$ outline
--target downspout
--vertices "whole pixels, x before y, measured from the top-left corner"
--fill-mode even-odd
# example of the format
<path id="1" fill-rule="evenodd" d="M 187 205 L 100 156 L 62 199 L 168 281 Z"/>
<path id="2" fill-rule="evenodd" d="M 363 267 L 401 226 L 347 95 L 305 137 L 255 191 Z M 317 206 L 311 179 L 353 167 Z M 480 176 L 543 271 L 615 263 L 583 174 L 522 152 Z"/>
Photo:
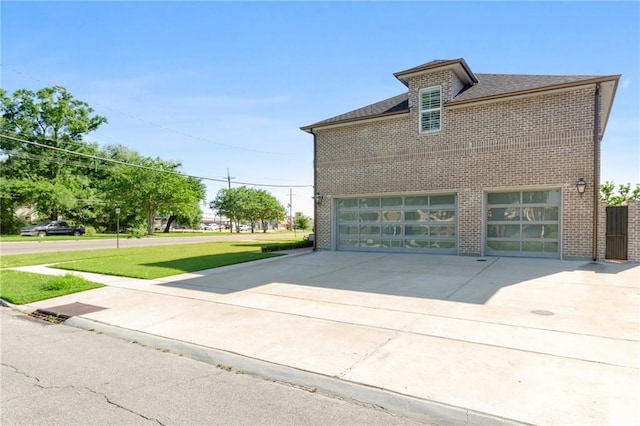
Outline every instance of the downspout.
<path id="1" fill-rule="evenodd" d="M 593 236 L 592 259 L 595 262 L 598 256 L 598 229 L 599 205 L 600 183 L 600 133 L 599 129 L 600 125 L 600 83 L 596 83 L 594 103 L 594 131 L 593 135 L 594 147 L 594 164 L 593 177 L 594 181 L 593 196 Z"/>
<path id="2" fill-rule="evenodd" d="M 317 146 L 316 135 L 313 131 L 313 129 L 309 129 L 309 131 L 313 136 L 313 171 L 314 175 L 313 180 L 314 209 L 313 228 L 314 235 L 313 244 L 313 251 L 315 252 L 317 248 L 318 231 L 317 224 L 318 203 L 316 198 L 317 194 Z"/>

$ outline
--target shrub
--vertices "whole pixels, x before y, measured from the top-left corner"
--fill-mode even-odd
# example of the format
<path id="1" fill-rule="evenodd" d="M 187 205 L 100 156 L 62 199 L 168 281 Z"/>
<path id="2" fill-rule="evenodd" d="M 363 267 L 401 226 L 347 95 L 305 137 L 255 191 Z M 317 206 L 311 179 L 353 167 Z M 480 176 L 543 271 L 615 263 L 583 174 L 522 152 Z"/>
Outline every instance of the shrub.
<path id="1" fill-rule="evenodd" d="M 29 225 L 28 222 L 16 216 L 11 214 L 12 215 L 2 216 L 0 223 L 0 233 L 4 235 L 19 235 L 22 227 Z"/>
<path id="2" fill-rule="evenodd" d="M 313 247 L 313 241 L 308 239 L 303 239 L 305 240 L 287 242 L 266 244 L 261 246 L 261 252 L 271 252 L 285 250 L 289 250 L 301 248 Z"/>

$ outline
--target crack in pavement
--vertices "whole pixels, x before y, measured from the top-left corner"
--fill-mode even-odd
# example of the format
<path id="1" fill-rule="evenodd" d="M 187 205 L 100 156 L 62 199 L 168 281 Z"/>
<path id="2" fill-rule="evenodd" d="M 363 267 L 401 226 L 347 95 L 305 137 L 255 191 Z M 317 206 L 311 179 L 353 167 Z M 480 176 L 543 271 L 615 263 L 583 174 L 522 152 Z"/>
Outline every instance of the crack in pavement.
<path id="1" fill-rule="evenodd" d="M 162 422 L 157 419 L 151 418 L 144 415 L 128 408 L 117 403 L 111 400 L 107 395 L 89 388 L 87 387 L 82 388 L 96 395 L 103 397 L 105 401 L 109 404 L 138 416 L 146 420 L 154 422 L 160 425 L 165 426 Z"/>
<path id="2" fill-rule="evenodd" d="M 140 413 L 138 413 L 111 400 L 106 394 L 96 391 L 87 387 L 78 387 L 73 385 L 57 386 L 47 386 L 42 384 L 39 378 L 29 374 L 10 364 L 2 363 L 1 366 L 11 369 L 14 373 L 35 381 L 33 385 L 35 387 L 44 390 L 71 389 L 80 390 L 84 390 L 96 395 L 103 397 L 105 401 L 109 404 L 143 418 L 146 420 L 152 421 L 160 425 L 165 426 L 163 423 L 156 419 L 150 418 Z M 5 402 L 9 402 L 32 396 L 28 395 L 22 395 L 9 399 L 3 401 Z M 186 384 L 192 380 L 185 382 Z"/>

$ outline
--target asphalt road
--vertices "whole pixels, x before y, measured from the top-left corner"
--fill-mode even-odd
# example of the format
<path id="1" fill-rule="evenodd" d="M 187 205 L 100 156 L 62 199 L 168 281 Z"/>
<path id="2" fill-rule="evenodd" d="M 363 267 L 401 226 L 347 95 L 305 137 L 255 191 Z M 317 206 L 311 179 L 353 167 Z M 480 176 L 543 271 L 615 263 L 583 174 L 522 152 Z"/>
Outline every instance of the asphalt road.
<path id="1" fill-rule="evenodd" d="M 120 248 L 131 247 L 138 247 L 197 243 L 221 241 L 246 241 L 266 239 L 271 239 L 275 236 L 285 238 L 294 237 L 294 233 L 281 233 L 275 234 L 266 232 L 231 234 L 226 231 L 219 234 L 203 236 L 173 237 L 139 238 L 141 239 L 121 237 L 118 241 L 114 239 L 90 239 L 64 240 L 47 240 L 47 238 L 23 237 L 29 241 L 19 242 L 0 242 L 0 254 L 9 255 L 65 251 L 86 250 L 116 248 L 118 244 Z M 308 233 L 296 232 L 295 236 L 300 237 Z"/>
<path id="2" fill-rule="evenodd" d="M 52 324 L 30 318 L 9 308 L 0 307 L 1 368 L 0 373 L 0 424 L 7 425 L 146 425 L 366 425 L 419 424 L 412 420 L 349 401 L 278 383 L 190 359 L 173 353 L 156 350 L 137 343 L 61 324 Z"/>

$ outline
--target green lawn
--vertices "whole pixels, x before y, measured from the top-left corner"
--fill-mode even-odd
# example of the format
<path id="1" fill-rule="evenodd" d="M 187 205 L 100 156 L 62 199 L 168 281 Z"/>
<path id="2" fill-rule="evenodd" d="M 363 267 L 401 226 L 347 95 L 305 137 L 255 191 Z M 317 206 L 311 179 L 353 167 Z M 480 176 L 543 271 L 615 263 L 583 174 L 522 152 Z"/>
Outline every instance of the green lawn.
<path id="1" fill-rule="evenodd" d="M 62 262 L 55 267 L 62 269 L 146 279 L 151 279 L 257 260 L 282 255 L 277 253 L 260 253 L 261 245 L 284 240 L 274 241 L 244 242 L 214 242 L 210 243 L 111 249 L 4 256 L 0 260 L 1 268 Z"/>
<path id="2" fill-rule="evenodd" d="M 306 244 L 302 239 L 277 238 L 252 242 L 237 242 L 233 241 L 178 245 L 77 251 L 5 256 L 0 257 L 0 268 L 6 268 L 31 265 L 57 263 L 55 268 L 145 279 L 152 279 L 257 260 L 282 255 L 279 253 L 261 252 L 261 248 L 266 245 L 271 249 L 288 249 Z M 68 274 L 64 276 L 52 276 L 0 269 L 0 298 L 14 304 L 23 304 L 96 288 L 103 286 Z"/>
<path id="3" fill-rule="evenodd" d="M 78 277 L 68 274 L 64 276 L 51 276 L 11 270 L 0 270 L 0 298 L 17 305 L 37 301 L 102 287 L 102 285 L 90 282 Z"/>

